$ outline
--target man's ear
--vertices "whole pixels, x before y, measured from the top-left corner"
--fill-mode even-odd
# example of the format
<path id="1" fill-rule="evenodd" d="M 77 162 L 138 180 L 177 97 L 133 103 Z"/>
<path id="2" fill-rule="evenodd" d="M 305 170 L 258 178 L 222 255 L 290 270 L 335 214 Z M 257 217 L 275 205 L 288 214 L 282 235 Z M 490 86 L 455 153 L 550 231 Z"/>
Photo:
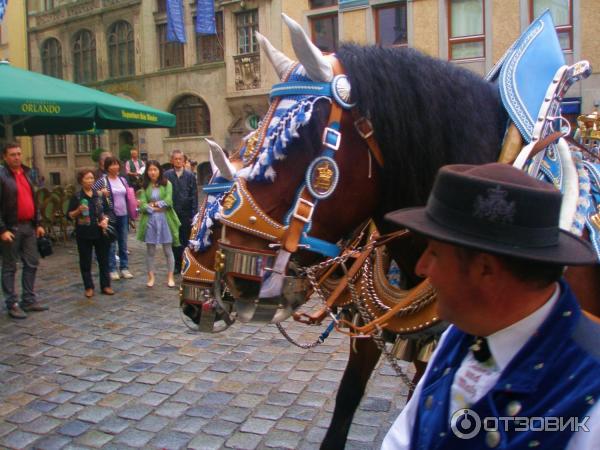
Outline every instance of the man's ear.
<path id="1" fill-rule="evenodd" d="M 483 278 L 488 277 L 495 278 L 499 276 L 501 271 L 503 267 L 498 257 L 494 255 L 487 253 L 479 253 L 476 258 L 475 264 L 478 275 Z"/>

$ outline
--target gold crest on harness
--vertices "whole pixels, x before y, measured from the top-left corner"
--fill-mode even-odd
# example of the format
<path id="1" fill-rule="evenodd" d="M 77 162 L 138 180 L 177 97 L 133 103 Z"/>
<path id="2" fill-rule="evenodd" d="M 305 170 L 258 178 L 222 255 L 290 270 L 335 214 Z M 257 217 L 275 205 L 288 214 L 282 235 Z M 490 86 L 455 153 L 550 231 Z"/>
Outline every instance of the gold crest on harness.
<path id="1" fill-rule="evenodd" d="M 226 195 L 223 199 L 222 204 L 224 210 L 228 210 L 232 208 L 236 201 L 236 192 L 237 188 L 235 184 L 232 188 Z"/>
<path id="2" fill-rule="evenodd" d="M 322 199 L 329 197 L 336 188 L 339 176 L 339 170 L 335 161 L 335 160 L 327 156 L 321 156 L 314 160 L 308 168 L 307 187 L 311 193 L 315 198 Z"/>
<path id="3" fill-rule="evenodd" d="M 315 179 L 313 183 L 313 187 L 318 191 L 325 192 L 331 187 L 332 179 L 334 173 L 330 166 L 330 164 L 328 161 L 324 161 L 316 167 L 316 175 Z"/>

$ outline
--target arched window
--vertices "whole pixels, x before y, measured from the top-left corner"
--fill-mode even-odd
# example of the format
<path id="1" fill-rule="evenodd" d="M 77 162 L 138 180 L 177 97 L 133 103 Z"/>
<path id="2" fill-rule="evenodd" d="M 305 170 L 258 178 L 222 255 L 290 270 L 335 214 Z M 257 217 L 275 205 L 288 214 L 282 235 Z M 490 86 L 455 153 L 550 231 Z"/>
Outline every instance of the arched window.
<path id="1" fill-rule="evenodd" d="M 72 47 L 73 54 L 74 82 L 81 83 L 97 80 L 96 47 L 95 38 L 89 30 L 80 30 L 74 35 Z"/>
<path id="2" fill-rule="evenodd" d="M 60 42 L 54 38 L 50 38 L 43 42 L 41 51 L 42 67 L 42 72 L 47 75 L 62 79 L 63 76 L 62 71 L 62 51 Z"/>
<path id="3" fill-rule="evenodd" d="M 179 99 L 173 107 L 171 112 L 176 115 L 176 127 L 171 129 L 170 136 L 176 136 L 201 135 L 206 135 L 210 134 L 210 116 L 208 108 L 205 102 L 199 97 L 192 95 L 188 95 Z"/>
<path id="4" fill-rule="evenodd" d="M 125 21 L 118 21 L 111 25 L 108 30 L 109 77 L 117 77 L 131 75 L 135 74 L 134 49 L 134 38 L 132 25 Z"/>

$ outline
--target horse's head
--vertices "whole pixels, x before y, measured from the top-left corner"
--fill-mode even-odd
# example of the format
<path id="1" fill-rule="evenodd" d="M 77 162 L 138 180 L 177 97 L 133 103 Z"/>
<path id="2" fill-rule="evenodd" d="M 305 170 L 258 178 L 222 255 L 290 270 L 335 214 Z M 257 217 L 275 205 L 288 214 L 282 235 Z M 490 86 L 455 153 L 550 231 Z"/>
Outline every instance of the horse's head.
<path id="1" fill-rule="evenodd" d="M 240 152 L 245 167 L 237 173 L 236 183 L 221 201 L 220 221 L 223 227 L 220 237 L 220 252 L 216 255 L 222 269 L 216 273 L 218 278 L 224 278 L 230 292 L 237 299 L 236 308 L 240 320 L 248 320 L 255 316 L 259 296 L 265 319 L 277 322 L 288 317 L 292 309 L 305 300 L 306 284 L 297 277 L 299 268 L 320 258 L 337 256 L 341 249 L 337 242 L 373 213 L 380 191 L 379 153 L 369 148 L 369 122 L 352 109 L 350 84 L 339 61 L 332 55 L 325 56 L 315 46 L 297 23 L 284 16 L 291 33 L 293 47 L 300 63 L 295 63 L 273 47 L 265 37 L 258 35 L 259 43 L 273 65 L 282 82 L 272 87 L 270 99 L 270 108 L 256 131 L 246 138 Z"/>

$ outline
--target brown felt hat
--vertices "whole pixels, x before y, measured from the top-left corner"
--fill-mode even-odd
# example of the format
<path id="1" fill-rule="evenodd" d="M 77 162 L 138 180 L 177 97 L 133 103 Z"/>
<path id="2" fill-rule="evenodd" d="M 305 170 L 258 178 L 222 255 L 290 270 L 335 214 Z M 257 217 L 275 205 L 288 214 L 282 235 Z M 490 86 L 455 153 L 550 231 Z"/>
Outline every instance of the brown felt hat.
<path id="1" fill-rule="evenodd" d="M 562 196 L 559 191 L 549 184 L 536 179 L 509 165 L 496 163 L 481 165 L 449 165 L 441 168 L 437 176 L 426 207 L 402 209 L 387 214 L 386 219 L 428 237 L 449 243 L 490 253 L 515 257 L 527 260 L 565 265 L 583 265 L 597 263 L 597 258 L 591 245 L 571 233 L 559 229 L 559 220 Z"/>

